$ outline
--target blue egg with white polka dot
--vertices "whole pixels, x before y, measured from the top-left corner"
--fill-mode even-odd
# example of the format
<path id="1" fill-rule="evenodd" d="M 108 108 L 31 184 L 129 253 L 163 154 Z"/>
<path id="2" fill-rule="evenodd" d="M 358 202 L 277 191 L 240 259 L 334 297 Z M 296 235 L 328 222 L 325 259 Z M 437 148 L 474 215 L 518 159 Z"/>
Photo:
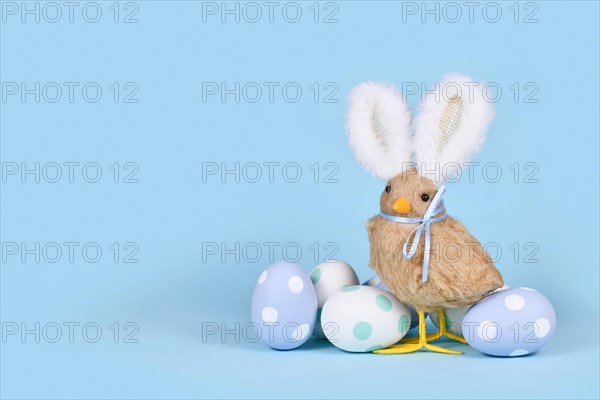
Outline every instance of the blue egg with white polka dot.
<path id="1" fill-rule="evenodd" d="M 464 337 L 471 346 L 482 353 L 494 356 L 510 357 L 527 355 L 537 352 L 549 342 L 553 335 L 556 327 L 556 317 L 554 309 L 549 300 L 542 294 L 534 289 L 519 287 L 495 292 L 472 306 L 465 314 L 462 321 L 462 333 Z"/>
<path id="2" fill-rule="evenodd" d="M 272 348 L 280 350 L 289 350 L 299 347 L 308 340 L 314 329 L 317 312 L 317 298 L 314 287 L 307 273 L 297 264 L 285 261 L 279 261 L 269 266 L 260 274 L 253 293 L 251 312 L 251 319 L 258 336 L 265 343 Z"/>

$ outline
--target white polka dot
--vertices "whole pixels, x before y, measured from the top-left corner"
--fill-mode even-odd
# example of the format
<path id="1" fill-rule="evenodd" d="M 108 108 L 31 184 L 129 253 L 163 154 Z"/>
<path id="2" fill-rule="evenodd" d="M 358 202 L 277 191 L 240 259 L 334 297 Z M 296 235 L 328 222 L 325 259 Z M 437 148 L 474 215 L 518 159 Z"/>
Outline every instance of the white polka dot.
<path id="1" fill-rule="evenodd" d="M 525 299 L 522 296 L 518 295 L 510 295 L 505 298 L 505 305 L 509 310 L 516 311 L 520 310 L 524 307 L 525 303 Z"/>
<path id="2" fill-rule="evenodd" d="M 271 323 L 276 322 L 278 317 L 278 313 L 276 309 L 271 307 L 264 307 L 262 311 L 261 315 L 264 322 L 267 323 Z"/>
<path id="3" fill-rule="evenodd" d="M 301 278 L 297 276 L 294 276 L 290 278 L 288 282 L 288 286 L 291 292 L 295 293 L 299 293 L 303 290 L 304 286 L 304 284 Z"/>
<path id="4" fill-rule="evenodd" d="M 480 338 L 488 342 L 494 342 L 498 335 L 498 329 L 496 324 L 490 321 L 483 321 L 478 328 L 478 334 Z"/>
<path id="5" fill-rule="evenodd" d="M 542 338 L 548 335 L 550 331 L 551 327 L 550 322 L 548 319 L 544 318 L 540 318 L 535 321 L 537 328 L 536 336 L 540 338 Z"/>
<path id="6" fill-rule="evenodd" d="M 296 341 L 298 341 L 304 339 L 308 334 L 310 330 L 310 328 L 309 324 L 302 324 L 297 327 L 294 330 L 292 334 L 292 338 Z"/>
<path id="7" fill-rule="evenodd" d="M 524 287 L 519 288 L 527 291 L 530 291 L 537 292 L 537 290 L 530 288 Z"/>
<path id="8" fill-rule="evenodd" d="M 517 349 L 510 353 L 509 356 L 519 356 L 529 354 L 529 351 L 524 349 Z"/>
<path id="9" fill-rule="evenodd" d="M 259 285 L 260 284 L 264 283 L 267 277 L 268 273 L 266 270 L 262 272 L 258 280 Z"/>

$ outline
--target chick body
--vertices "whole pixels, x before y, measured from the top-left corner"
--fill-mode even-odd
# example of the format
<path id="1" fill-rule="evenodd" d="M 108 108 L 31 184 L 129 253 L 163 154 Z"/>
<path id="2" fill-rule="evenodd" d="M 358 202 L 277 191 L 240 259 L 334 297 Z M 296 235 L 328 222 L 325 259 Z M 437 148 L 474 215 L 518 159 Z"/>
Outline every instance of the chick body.
<path id="1" fill-rule="evenodd" d="M 430 312 L 436 311 L 441 307 L 463 307 L 473 304 L 503 285 L 502 277 L 488 254 L 477 239 L 456 219 L 450 216 L 441 221 L 431 224 L 431 241 L 428 278 L 426 282 L 422 282 L 425 241 L 425 235 L 421 236 L 417 250 L 413 257 L 407 260 L 402 255 L 404 243 L 418 224 L 400 223 L 388 220 L 378 215 L 370 219 L 367 226 L 370 243 L 370 264 L 382 280 L 402 302 L 413 305 L 419 310 Z M 437 188 L 433 182 L 411 170 L 391 179 L 382 195 L 380 204 L 383 212 L 394 214 L 393 204 L 400 196 L 407 198 L 414 205 L 409 217 L 422 217 L 428 204 L 420 198 L 433 198 Z"/>

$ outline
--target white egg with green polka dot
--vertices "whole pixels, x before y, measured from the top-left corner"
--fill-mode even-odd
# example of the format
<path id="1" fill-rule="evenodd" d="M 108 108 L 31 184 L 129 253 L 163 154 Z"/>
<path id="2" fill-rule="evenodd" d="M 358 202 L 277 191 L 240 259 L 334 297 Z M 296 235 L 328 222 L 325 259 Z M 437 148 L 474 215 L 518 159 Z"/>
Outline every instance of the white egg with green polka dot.
<path id="1" fill-rule="evenodd" d="M 369 286 L 353 285 L 344 287 L 326 300 L 321 313 L 321 322 L 324 333 L 329 341 L 340 349 L 351 352 L 369 352 L 387 347 L 396 343 L 404 337 L 408 331 L 411 323 L 410 310 L 391 294 L 385 290 Z"/>
<path id="2" fill-rule="evenodd" d="M 385 290 L 391 293 L 393 292 L 391 290 L 377 275 L 363 283 L 363 285 L 372 286 Z M 411 320 L 412 320 L 411 324 L 410 329 L 416 328 L 418 325 L 418 313 L 414 307 L 410 305 L 407 305 L 411 315 Z M 424 314 L 427 315 L 427 313 Z"/>

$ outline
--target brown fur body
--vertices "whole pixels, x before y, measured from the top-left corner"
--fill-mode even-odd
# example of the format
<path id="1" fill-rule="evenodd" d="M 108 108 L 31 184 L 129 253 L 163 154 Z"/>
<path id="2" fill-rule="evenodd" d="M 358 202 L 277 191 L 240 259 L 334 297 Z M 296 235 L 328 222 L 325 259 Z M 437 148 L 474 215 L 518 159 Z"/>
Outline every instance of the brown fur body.
<path id="1" fill-rule="evenodd" d="M 433 311 L 441 307 L 465 307 L 478 301 L 491 292 L 503 286 L 503 280 L 487 252 L 459 221 L 449 216 L 445 219 L 431 224 L 431 239 L 430 258 L 427 282 L 422 282 L 422 276 L 425 242 L 425 231 L 421 236 L 417 251 L 410 260 L 405 260 L 402 253 L 404 244 L 408 236 L 419 225 L 394 222 L 377 215 L 368 220 L 368 231 L 370 243 L 370 264 L 382 280 L 403 303 L 410 304 L 423 311 Z M 395 197 L 400 194 L 415 204 L 411 217 L 422 216 L 428 204 L 419 204 L 423 192 L 430 193 L 431 199 L 437 190 L 434 183 L 409 171 L 392 179 L 387 183 L 395 187 L 389 193 L 383 192 L 381 200 L 381 209 L 388 214 L 394 214 L 391 205 Z"/>

